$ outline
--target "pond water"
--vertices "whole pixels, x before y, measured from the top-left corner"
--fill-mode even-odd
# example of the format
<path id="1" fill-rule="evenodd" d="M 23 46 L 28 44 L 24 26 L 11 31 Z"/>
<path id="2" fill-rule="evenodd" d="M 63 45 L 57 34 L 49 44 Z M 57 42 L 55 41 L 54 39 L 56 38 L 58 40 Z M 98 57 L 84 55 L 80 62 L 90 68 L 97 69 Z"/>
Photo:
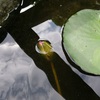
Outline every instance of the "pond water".
<path id="1" fill-rule="evenodd" d="M 68 64 L 77 75 L 79 75 L 79 77 L 81 77 L 83 81 L 87 84 L 95 91 L 98 96 L 100 96 L 100 77 L 98 76 L 93 76 L 84 74 L 79 71 L 70 64 L 67 60 L 64 54 L 62 47 L 62 27 L 58 26 L 55 24 L 54 23 L 52 20 L 48 20 L 32 28 L 37 34 L 38 36 L 39 34 L 40 39 L 42 39 L 50 41 L 51 44 L 53 48 L 54 52 L 56 52 L 61 58 L 63 60 L 67 63 L 65 64 Z M 65 83 L 66 85 L 66 82 Z"/>
<path id="2" fill-rule="evenodd" d="M 47 77 L 43 71 L 37 68 L 33 60 L 24 53 L 24 52 L 14 40 L 9 34 L 8 34 L 4 41 L 0 44 L 0 100 L 33 100 L 66 100 L 62 97 L 53 89 L 48 80 Z"/>
<path id="3" fill-rule="evenodd" d="M 53 52 L 57 53 L 61 59 L 60 60 L 64 61 L 59 64 L 59 66 L 58 65 L 54 64 L 55 65 L 54 67 L 66 67 L 65 69 L 62 68 L 58 74 L 62 75 L 61 77 L 57 76 L 58 77 L 59 85 L 65 84 L 64 88 L 61 86 L 60 86 L 62 94 L 61 93 L 62 96 L 53 89 L 56 89 L 57 91 L 56 85 L 54 85 L 52 81 L 55 80 L 52 76 L 48 76 L 48 69 L 47 71 L 47 75 L 41 70 L 36 67 L 38 67 L 31 58 L 26 55 L 23 50 L 21 50 L 19 46 L 9 34 L 7 36 L 4 41 L 0 44 L 0 66 L 1 64 L 0 73 L 0 81 L 1 79 L 0 88 L 0 99 L 3 100 L 27 100 L 27 99 L 30 100 L 64 100 L 64 97 L 67 100 L 67 96 L 65 96 L 65 94 L 67 95 L 68 90 L 66 90 L 66 87 L 67 82 L 69 81 L 70 85 L 74 80 L 80 82 L 76 85 L 80 84 L 81 85 L 80 81 L 72 76 L 71 77 L 70 71 L 67 71 L 69 66 L 72 70 L 71 74 L 75 72 L 88 86 L 90 86 L 97 95 L 100 96 L 100 77 L 98 76 L 94 76 L 86 75 L 82 73 L 72 66 L 68 62 L 65 55 L 63 51 L 62 44 L 62 27 L 58 26 L 51 20 L 48 20 L 44 22 L 32 28 L 37 34 L 40 38 L 38 39 L 43 40 L 47 40 L 51 43 Z M 78 87 L 74 85 L 75 87 L 68 87 L 67 88 L 72 89 L 77 89 L 76 87 Z M 57 56 L 56 58 L 59 62 L 59 58 Z M 62 63 L 66 62 L 65 66 Z M 51 77 L 49 82 L 48 77 Z M 67 75 L 69 76 L 66 76 L 66 70 L 67 72 Z M 71 78 L 73 81 L 72 81 L 68 78 Z M 57 63 L 57 61 L 53 60 L 56 61 L 53 63 Z M 39 62 L 43 63 L 42 61 Z M 63 73 L 63 75 L 61 74 L 60 73 Z M 49 67 L 48 64 L 47 67 Z M 73 96 L 75 95 L 73 94 L 72 94 Z M 81 93 L 81 88 L 80 91 Z M 73 90 L 76 91 L 78 90 Z M 70 94 L 68 97 L 69 98 Z"/>
<path id="4" fill-rule="evenodd" d="M 95 76 L 86 74 L 81 72 L 69 63 L 66 56 L 62 43 L 62 34 L 63 26 L 64 24 L 71 15 L 75 14 L 79 10 L 88 8 L 89 9 L 100 9 L 100 5 L 99 0 L 64 0 L 17 0 L 20 1 L 19 7 L 17 4 L 17 8 L 13 10 L 12 11 L 12 7 L 10 13 L 1 25 L 0 30 L 0 43 L 3 39 L 3 41 L 0 45 L 0 65 L 1 63 L 0 70 L 0 100 L 100 100 L 100 76 Z M 39 41 L 40 40 L 47 42 L 46 41 L 52 46 L 52 49 L 50 53 L 44 54 L 40 52 L 38 52 L 38 48 L 36 48 L 36 46 Z M 9 13 L 9 11 L 6 12 Z M 41 46 L 43 45 L 42 43 Z"/>

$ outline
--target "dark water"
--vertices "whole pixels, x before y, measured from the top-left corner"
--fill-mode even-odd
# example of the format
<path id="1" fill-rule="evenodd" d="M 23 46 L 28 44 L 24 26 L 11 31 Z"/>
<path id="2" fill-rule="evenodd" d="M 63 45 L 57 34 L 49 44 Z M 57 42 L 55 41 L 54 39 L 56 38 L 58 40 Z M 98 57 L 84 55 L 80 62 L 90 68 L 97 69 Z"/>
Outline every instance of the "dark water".
<path id="1" fill-rule="evenodd" d="M 62 27 L 69 17 L 78 11 L 82 9 L 87 9 L 85 8 L 92 9 L 100 9 L 100 4 L 99 0 L 72 0 L 24 0 L 24 1 L 23 5 L 19 5 L 18 9 L 15 9 L 12 13 L 11 11 L 10 15 L 7 20 L 3 22 L 0 35 L 1 41 L 3 40 L 7 33 L 8 31 L 10 34 L 24 51 L 25 51 L 26 54 L 32 58 L 36 66 L 43 70 L 46 74 L 50 82 L 54 89 L 58 91 L 58 88 L 55 79 L 54 74 L 51 67 L 54 66 L 54 68 L 56 72 L 57 79 L 60 87 L 61 95 L 67 100 L 88 100 L 90 99 L 95 100 L 99 100 L 100 94 L 100 88 L 99 90 L 100 84 L 99 86 L 100 81 L 100 77 L 98 76 L 93 76 L 84 74 L 72 66 L 68 62 L 66 59 L 62 44 Z M 42 39 L 50 41 L 52 46 L 53 46 L 53 52 L 52 50 L 53 56 L 48 60 L 43 54 L 39 54 L 36 50 L 35 47 L 38 41 L 38 39 Z M 22 13 L 22 9 L 26 7 L 31 4 L 32 5 L 33 4 L 34 6 Z M 42 24 L 44 21 L 46 21 L 46 24 Z M 41 24 L 41 25 L 37 27 L 37 25 Z M 16 79 L 17 81 L 20 79 Z M 24 99 L 19 99 L 22 100 Z"/>

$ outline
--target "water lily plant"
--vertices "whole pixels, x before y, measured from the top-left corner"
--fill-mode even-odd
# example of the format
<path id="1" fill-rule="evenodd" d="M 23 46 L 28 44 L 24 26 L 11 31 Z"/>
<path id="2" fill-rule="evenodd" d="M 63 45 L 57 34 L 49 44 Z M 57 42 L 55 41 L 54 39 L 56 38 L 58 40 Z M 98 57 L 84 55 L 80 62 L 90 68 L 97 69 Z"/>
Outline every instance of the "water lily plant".
<path id="1" fill-rule="evenodd" d="M 43 54 L 46 59 L 50 62 L 52 73 L 53 71 L 53 74 L 57 88 L 58 93 L 61 94 L 62 94 L 61 91 L 60 84 L 59 83 L 57 74 L 53 63 L 51 59 L 52 59 L 53 55 L 53 52 L 52 47 L 50 43 L 51 42 L 49 42 L 45 40 L 39 40 L 36 46 L 36 51 L 41 54 Z"/>

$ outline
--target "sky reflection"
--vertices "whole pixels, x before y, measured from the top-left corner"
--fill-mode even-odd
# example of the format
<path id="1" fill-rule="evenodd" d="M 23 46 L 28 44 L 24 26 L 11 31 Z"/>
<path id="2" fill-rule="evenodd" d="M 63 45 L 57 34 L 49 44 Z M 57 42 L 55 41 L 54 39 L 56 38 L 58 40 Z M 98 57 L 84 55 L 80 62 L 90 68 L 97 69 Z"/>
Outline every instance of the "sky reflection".
<path id="1" fill-rule="evenodd" d="M 37 34 L 40 38 L 41 41 L 41 39 L 48 40 L 51 44 L 52 46 L 54 51 L 65 61 L 66 61 L 66 59 L 61 46 L 62 36 L 61 37 L 62 28 L 60 26 L 56 26 L 52 21 L 53 20 L 49 20 L 45 22 L 32 28 Z"/>
<path id="2" fill-rule="evenodd" d="M 80 72 L 76 69 L 71 66 L 68 62 L 66 59 L 62 49 L 62 44 L 61 46 L 62 39 L 62 35 L 61 37 L 62 33 L 62 28 L 56 25 L 51 21 L 53 20 L 46 20 L 48 21 L 44 22 L 43 23 L 36 26 L 32 28 L 37 34 L 38 36 L 39 34 L 40 39 L 42 39 L 50 41 L 54 51 L 68 64 L 70 65 L 73 71 L 79 75 L 93 90 L 100 96 L 100 77 L 98 76 L 92 76 L 86 75 Z"/>
<path id="3" fill-rule="evenodd" d="M 66 100 L 58 94 L 52 87 L 47 78 L 47 77 L 43 71 L 37 68 L 32 59 L 26 55 L 16 43 L 12 37 L 8 34 L 6 38 L 0 45 L 0 100 L 33 100 Z"/>

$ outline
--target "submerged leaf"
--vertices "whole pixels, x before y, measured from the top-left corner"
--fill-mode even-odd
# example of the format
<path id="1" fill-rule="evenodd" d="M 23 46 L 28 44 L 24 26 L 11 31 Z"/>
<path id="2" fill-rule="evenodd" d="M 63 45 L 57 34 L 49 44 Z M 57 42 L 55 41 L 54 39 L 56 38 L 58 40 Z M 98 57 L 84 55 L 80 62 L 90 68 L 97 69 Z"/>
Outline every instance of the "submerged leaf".
<path id="1" fill-rule="evenodd" d="M 89 73 L 93 74 L 100 75 L 100 10 L 96 10 L 87 9 L 80 11 L 76 14 L 71 17 L 65 25 L 64 30 L 63 37 L 63 41 L 64 47 L 71 59 L 79 66 L 80 66 L 80 68 Z"/>

